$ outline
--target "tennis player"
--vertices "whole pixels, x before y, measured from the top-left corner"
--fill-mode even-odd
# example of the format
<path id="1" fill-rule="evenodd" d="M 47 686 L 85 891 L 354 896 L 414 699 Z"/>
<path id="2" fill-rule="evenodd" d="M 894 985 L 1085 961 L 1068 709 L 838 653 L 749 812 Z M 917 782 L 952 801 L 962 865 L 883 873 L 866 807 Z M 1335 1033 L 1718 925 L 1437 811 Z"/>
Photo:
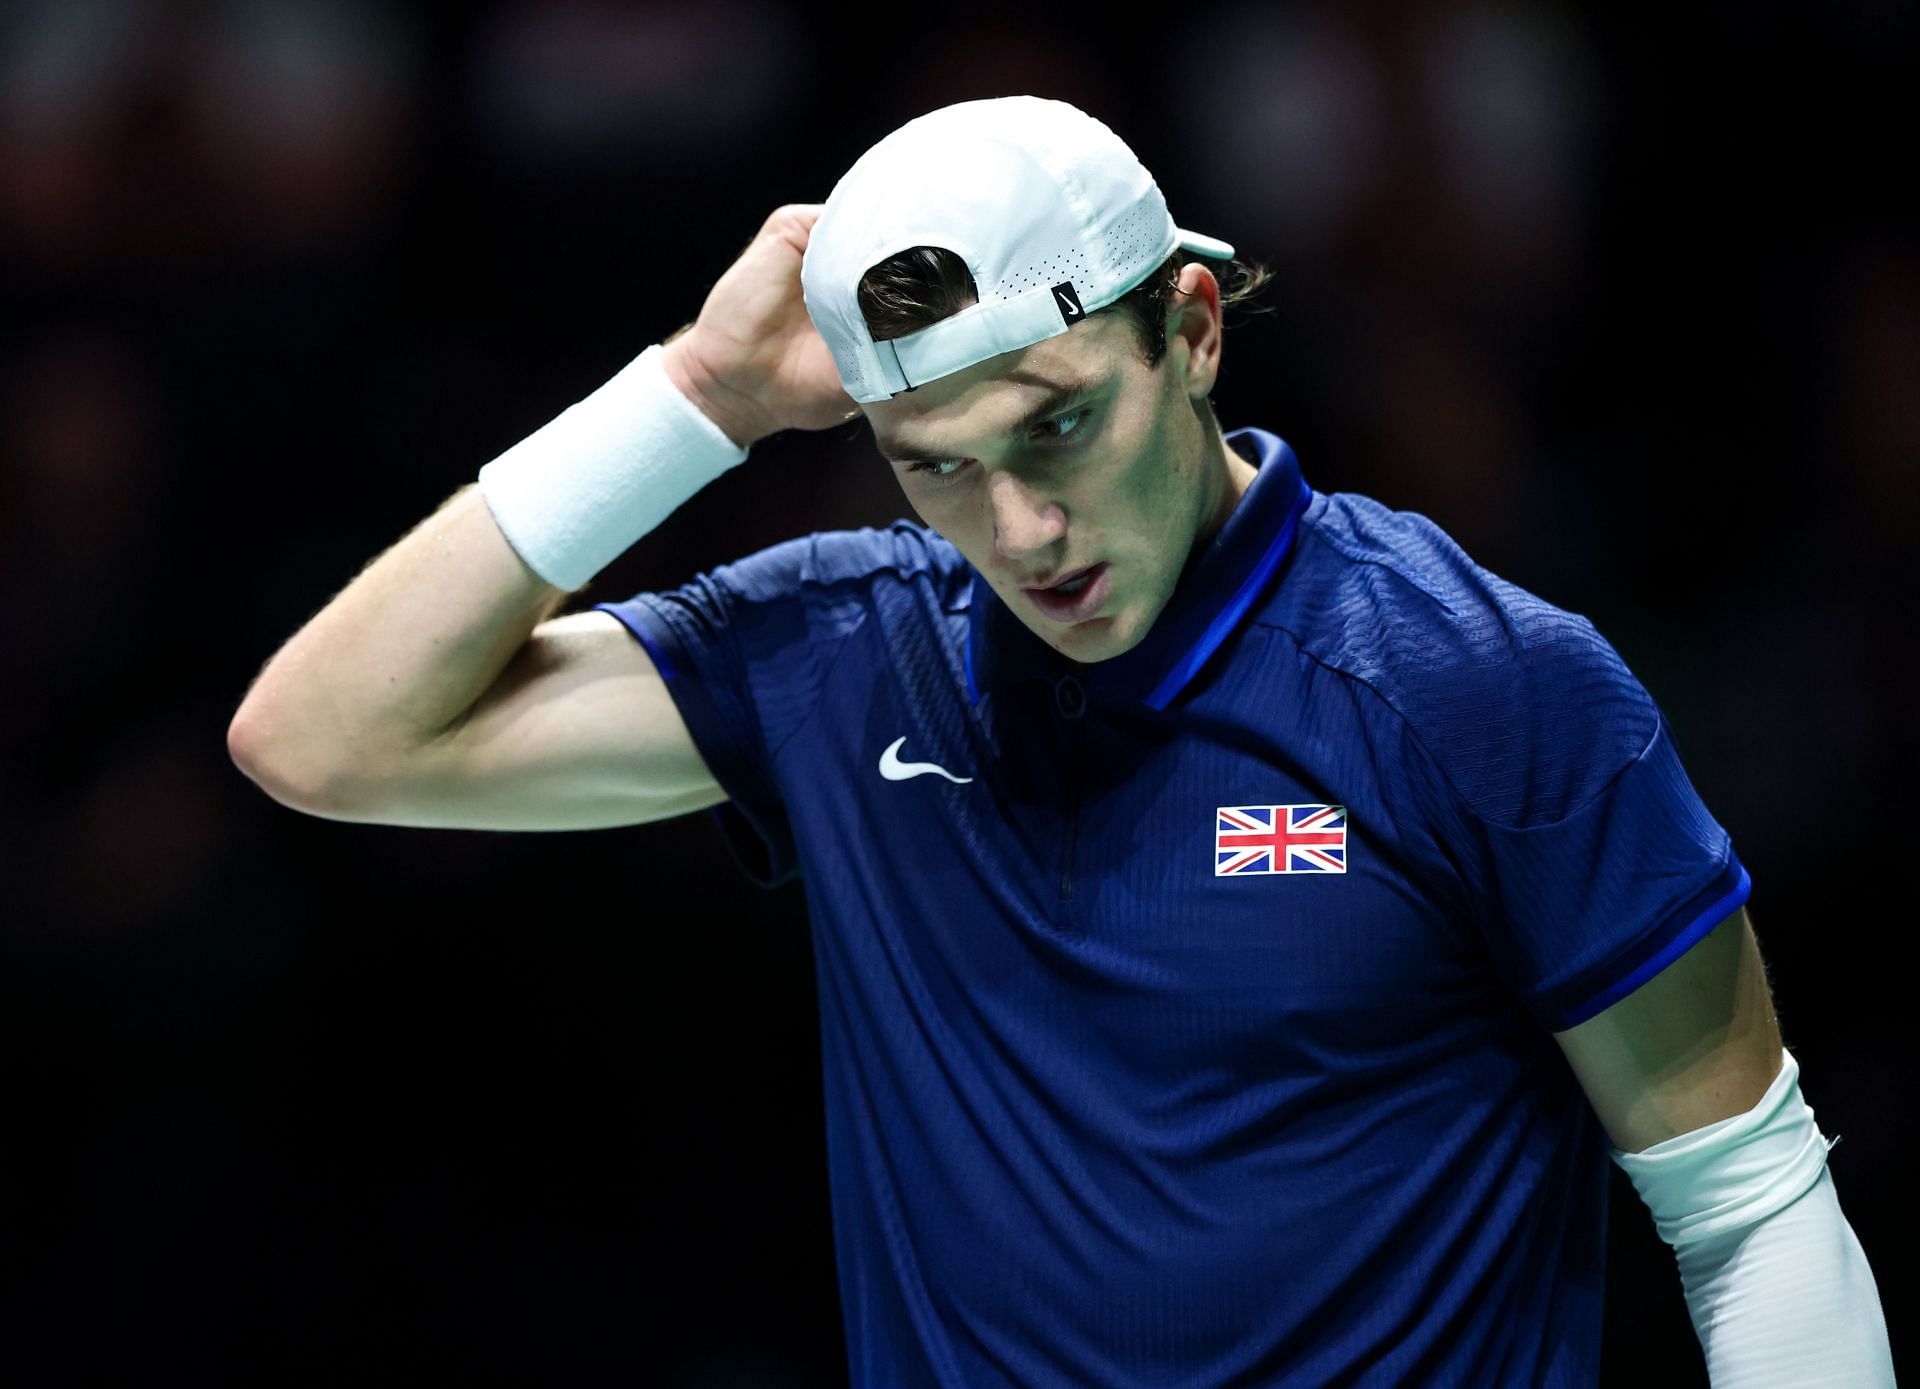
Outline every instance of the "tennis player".
<path id="1" fill-rule="evenodd" d="M 1827 1150 L 1774 1016 L 1739 856 L 1690 783 L 1663 712 L 1593 625 L 1486 571 L 1426 517 L 1316 487 L 1290 445 L 1263 427 L 1223 430 L 1208 400 L 1223 363 L 1222 303 L 1249 283 L 1229 244 L 1177 227 L 1154 179 L 1111 129 L 1068 104 L 1026 96 L 953 104 L 906 123 L 859 158 L 823 204 L 781 207 L 711 291 L 696 321 L 496 460 L 298 631 L 255 681 L 228 734 L 235 760 L 276 798 L 318 816 L 399 825 L 535 830 L 634 825 L 709 808 L 747 873 L 805 887 L 818 967 L 833 1224 L 852 1380 L 858 1386 L 1591 1386 L 1597 1382 L 1609 1159 L 1624 1169 L 1670 1246 L 1714 1386 L 1892 1385 L 1888 1335 L 1868 1262 L 1838 1203 Z M 919 521 L 797 537 L 662 590 L 556 617 L 565 600 L 761 438 L 864 417 Z"/>

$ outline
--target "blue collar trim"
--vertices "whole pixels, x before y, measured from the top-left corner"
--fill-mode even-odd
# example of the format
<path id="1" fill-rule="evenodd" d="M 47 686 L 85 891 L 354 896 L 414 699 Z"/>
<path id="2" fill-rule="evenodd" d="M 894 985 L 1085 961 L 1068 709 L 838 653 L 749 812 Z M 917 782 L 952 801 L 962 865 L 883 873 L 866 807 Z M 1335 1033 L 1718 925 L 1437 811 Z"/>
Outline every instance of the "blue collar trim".
<path id="1" fill-rule="evenodd" d="M 1190 558 L 1165 609 L 1140 644 L 1113 659 L 1078 668 L 1026 627 L 976 571 L 972 579 L 966 666 L 970 701 L 1022 679 L 1052 679 L 1075 672 L 1085 686 L 1091 703 L 1142 704 L 1160 710 L 1179 694 L 1243 619 L 1291 551 L 1302 516 L 1313 496 L 1291 448 L 1277 436 L 1259 428 L 1245 428 L 1225 435 L 1227 445 L 1256 465 L 1256 475 L 1210 544 Z"/>

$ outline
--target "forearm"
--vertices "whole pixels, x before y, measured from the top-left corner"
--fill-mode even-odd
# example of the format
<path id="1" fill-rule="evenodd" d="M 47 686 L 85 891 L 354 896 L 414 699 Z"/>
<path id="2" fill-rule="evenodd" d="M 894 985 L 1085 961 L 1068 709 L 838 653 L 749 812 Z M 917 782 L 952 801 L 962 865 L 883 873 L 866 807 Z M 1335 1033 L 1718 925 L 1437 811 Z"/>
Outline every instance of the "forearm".
<path id="1" fill-rule="evenodd" d="M 1819 1180 L 1799 1199 L 1751 1227 L 1683 1247 L 1676 1254 L 1690 1315 L 1715 1389 L 1759 1389 L 1763 1386 L 1846 1386 L 1850 1389 L 1878 1389 L 1895 1384 L 1888 1333 L 1873 1276 L 1859 1241 L 1841 1211 L 1830 1170 L 1823 1168 Z"/>
<path id="2" fill-rule="evenodd" d="M 380 775 L 454 726 L 493 685 L 542 620 L 701 487 L 744 461 L 756 440 L 789 427 L 826 428 L 859 414 L 806 310 L 801 275 L 805 246 L 822 204 L 790 204 L 777 209 L 708 295 L 698 318 L 628 363 L 606 383 L 480 469 L 480 477 L 371 565 L 291 639 L 262 670 L 230 725 L 227 744 L 237 763 L 281 798 L 324 799 L 332 788 Z"/>
<path id="3" fill-rule="evenodd" d="M 531 571 L 496 525 L 477 484 L 470 483 L 375 560 L 285 643 L 259 674 L 234 718 L 228 741 L 244 770 L 284 791 L 314 796 L 359 768 L 384 766 L 450 726 L 483 695 L 539 623 L 554 614 L 569 596 Z"/>

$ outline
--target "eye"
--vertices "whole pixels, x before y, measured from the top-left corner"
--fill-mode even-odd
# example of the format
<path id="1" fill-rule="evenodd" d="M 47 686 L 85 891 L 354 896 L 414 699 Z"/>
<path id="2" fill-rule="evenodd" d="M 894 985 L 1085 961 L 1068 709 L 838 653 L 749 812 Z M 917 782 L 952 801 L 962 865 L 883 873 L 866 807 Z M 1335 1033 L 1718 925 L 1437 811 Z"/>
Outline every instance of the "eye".
<path id="1" fill-rule="evenodd" d="M 1044 430 L 1055 428 L 1069 421 L 1074 423 L 1075 429 L 1061 429 L 1051 437 L 1057 440 L 1063 439 L 1078 431 L 1078 427 L 1091 413 L 1090 409 L 1082 408 L 1051 419 L 1037 428 Z"/>
<path id="2" fill-rule="evenodd" d="M 1090 408 L 1083 407 L 1048 420 L 1035 427 L 1036 433 L 1053 442 L 1063 442 L 1074 435 L 1084 432 L 1085 422 L 1093 412 Z M 933 462 L 923 460 L 908 464 L 908 471 L 925 473 L 936 479 L 945 479 L 956 476 L 963 458 Z"/>

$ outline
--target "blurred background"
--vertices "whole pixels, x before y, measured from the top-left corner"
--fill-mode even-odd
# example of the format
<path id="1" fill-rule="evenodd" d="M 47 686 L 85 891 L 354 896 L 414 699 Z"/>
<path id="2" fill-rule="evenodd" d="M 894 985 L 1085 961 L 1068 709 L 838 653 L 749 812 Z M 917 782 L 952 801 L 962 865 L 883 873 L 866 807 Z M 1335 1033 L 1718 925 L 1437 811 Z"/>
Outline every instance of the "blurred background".
<path id="1" fill-rule="evenodd" d="M 1917 758 L 1910 702 L 1920 487 L 1920 266 L 1909 157 L 1920 17 L 1891 0 L 1630 7 L 1438 3 L 1187 4 L 1154 20 L 975 4 L 932 26 L 898 10 L 818 12 L 787 0 L 502 0 L 451 7 L 314 1 L 9 0 L 0 13 L 0 971 L 6 1140 L 0 1143 L 0 1375 L 7 1383 L 843 1385 L 847 1380 L 828 1214 L 812 955 L 799 884 L 762 893 L 739 873 L 704 815 L 631 830 L 549 835 L 442 832 L 330 823 L 276 805 L 230 765 L 224 731 L 259 666 L 361 568 L 500 453 L 686 321 L 775 205 L 824 199 L 843 168 L 897 123 L 948 101 L 1026 91 L 1070 100 L 1113 124 L 1155 173 L 1178 219 L 1275 268 L 1266 313 L 1230 318 L 1218 411 L 1288 439 L 1312 484 L 1429 514 L 1493 571 L 1594 620 L 1664 707 L 1695 783 L 1753 873 L 1752 915 L 1823 1132 L 1843 1206 L 1871 1260 L 1898 1354 L 1915 1274 L 1896 1162 L 1916 1141 L 1898 863 Z M 567 610 L 657 587 L 793 535 L 912 515 L 863 429 L 773 437 L 604 573 Z M 1604 1347 L 1607 1384 L 1706 1384 L 1671 1254 L 1616 1169 Z"/>

